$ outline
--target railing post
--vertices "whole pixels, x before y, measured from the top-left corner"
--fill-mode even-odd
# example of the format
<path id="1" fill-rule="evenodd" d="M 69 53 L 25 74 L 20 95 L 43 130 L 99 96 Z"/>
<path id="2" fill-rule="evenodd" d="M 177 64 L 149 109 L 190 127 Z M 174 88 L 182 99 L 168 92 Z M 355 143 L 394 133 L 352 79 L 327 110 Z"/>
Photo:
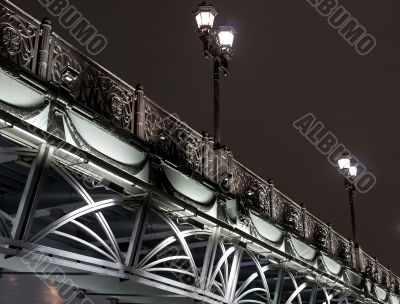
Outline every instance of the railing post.
<path id="1" fill-rule="evenodd" d="M 47 78 L 47 74 L 49 61 L 50 39 L 52 31 L 52 28 L 50 19 L 46 18 L 42 21 L 42 22 L 40 26 L 41 30 L 40 42 L 39 55 L 37 74 L 41 79 L 46 80 Z"/>
<path id="2" fill-rule="evenodd" d="M 381 283 L 381 279 L 379 275 L 379 262 L 377 258 L 378 257 L 374 257 L 374 267 L 375 265 L 374 277 L 376 281 L 376 282 L 380 284 Z"/>
<path id="3" fill-rule="evenodd" d="M 390 267 L 388 267 L 389 275 L 388 281 L 389 285 L 389 289 L 392 294 L 394 291 L 394 275 Z"/>
<path id="4" fill-rule="evenodd" d="M 230 191 L 231 187 L 231 183 L 232 171 L 231 172 L 232 165 L 232 159 L 233 159 L 231 151 L 228 148 L 224 147 L 213 151 L 215 154 L 214 162 L 216 159 L 216 164 L 214 164 L 214 167 L 216 171 L 217 182 L 224 188 L 224 191 Z"/>
<path id="5" fill-rule="evenodd" d="M 202 174 L 203 178 L 209 178 L 209 169 L 211 164 L 210 163 L 210 159 L 209 155 L 210 151 L 209 146 L 209 135 L 207 132 L 203 132 L 202 135 Z"/>
<path id="6" fill-rule="evenodd" d="M 357 264 L 355 255 L 356 255 L 354 243 L 350 238 L 349 241 L 349 242 L 351 254 L 351 265 L 353 269 L 357 269 Z"/>
<path id="7" fill-rule="evenodd" d="M 274 199 L 273 201 L 274 195 L 274 181 L 272 179 L 268 179 L 267 184 L 268 182 L 269 191 L 270 209 L 270 215 L 272 219 L 275 219 L 275 212 Z"/>
<path id="8" fill-rule="evenodd" d="M 329 250 L 329 254 L 332 256 L 333 256 L 332 235 L 332 225 L 329 223 L 327 223 L 328 229 L 328 236 L 329 248 L 328 246 Z"/>
<path id="9" fill-rule="evenodd" d="M 355 268 L 359 271 L 364 271 L 364 266 L 362 262 L 362 250 L 360 246 L 356 244 L 354 244 L 355 262 Z"/>
<path id="10" fill-rule="evenodd" d="M 134 114 L 135 112 L 133 125 L 134 127 L 134 134 L 138 137 L 142 139 L 145 139 L 145 111 L 144 92 L 143 85 L 139 84 L 136 87 L 135 96 L 136 94 L 136 100 L 134 106 Z"/>
<path id="11" fill-rule="evenodd" d="M 303 224 L 303 237 L 305 241 L 307 236 L 306 234 L 307 228 L 307 224 L 306 215 L 307 211 L 305 205 L 303 204 L 302 203 L 301 208 Z"/>

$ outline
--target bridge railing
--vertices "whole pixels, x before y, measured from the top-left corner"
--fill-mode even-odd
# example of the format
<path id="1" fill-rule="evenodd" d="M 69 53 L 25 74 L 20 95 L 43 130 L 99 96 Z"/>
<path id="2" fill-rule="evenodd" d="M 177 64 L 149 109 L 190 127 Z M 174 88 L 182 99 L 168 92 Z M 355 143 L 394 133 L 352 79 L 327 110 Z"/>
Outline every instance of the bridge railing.
<path id="1" fill-rule="evenodd" d="M 313 246 L 359 271 L 382 286 L 399 294 L 400 278 L 352 243 L 333 230 L 331 226 L 322 222 L 306 210 L 304 206 L 299 205 L 275 188 L 272 180 L 265 181 L 234 159 L 231 152 L 226 148 L 215 150 L 212 138 L 206 133 L 200 134 L 181 121 L 178 117 L 167 112 L 145 95 L 141 87 L 134 88 L 120 79 L 98 64 L 81 53 L 52 31 L 50 22 L 45 20 L 41 23 L 6 0 L 0 0 L 0 55 L 44 81 L 58 85 L 71 95 L 76 103 L 98 117 L 109 121 L 116 126 L 152 144 L 157 153 L 168 160 L 186 174 L 218 186 L 219 190 L 235 196 L 245 202 L 244 210 L 240 211 L 244 217 L 250 208 L 286 229 Z"/>
<path id="2" fill-rule="evenodd" d="M 135 89 L 83 54 L 55 33 L 53 32 L 50 20 L 45 20 L 41 23 L 6 0 L 1 0 L 0 5 L 0 33 L 1 37 L 0 54 L 24 69 L 32 73 L 42 80 L 62 86 L 72 95 L 77 103 L 95 114 L 110 120 L 117 126 L 132 132 L 134 131 L 134 109 Z M 70 74 L 77 73 L 78 77 Z"/>
<path id="3" fill-rule="evenodd" d="M 111 121 L 115 125 L 130 132 L 134 132 L 134 108 L 135 92 L 134 88 L 130 86 L 111 73 L 101 66 L 82 54 L 55 33 L 50 34 L 48 43 L 45 44 L 44 52 L 48 52 L 48 58 L 39 61 L 40 66 L 37 71 L 37 75 L 44 80 L 66 87 L 79 105 L 87 109 L 92 113 Z M 63 79 L 68 70 L 79 72 L 79 77 L 70 81 Z M 50 27 L 42 23 L 42 32 L 51 31 Z"/>
<path id="4" fill-rule="evenodd" d="M 39 55 L 39 39 L 41 34 L 40 23 L 35 19 L 26 13 L 19 10 L 7 2 L 3 3 L 0 2 L 0 31 L 1 37 L 0 54 L 16 64 L 21 68 L 35 73 L 37 66 L 37 62 Z"/>

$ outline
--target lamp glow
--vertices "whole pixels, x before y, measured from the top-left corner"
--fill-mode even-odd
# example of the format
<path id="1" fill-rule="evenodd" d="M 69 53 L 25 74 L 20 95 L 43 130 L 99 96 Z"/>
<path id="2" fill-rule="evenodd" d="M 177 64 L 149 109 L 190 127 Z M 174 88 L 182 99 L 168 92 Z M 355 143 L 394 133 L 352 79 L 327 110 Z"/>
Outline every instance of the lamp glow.
<path id="1" fill-rule="evenodd" d="M 357 174 L 357 167 L 355 166 L 350 166 L 349 168 L 349 172 L 350 176 L 355 177 Z"/>
<path id="2" fill-rule="evenodd" d="M 217 14 L 217 12 L 214 7 L 203 2 L 203 3 L 198 6 L 198 8 L 195 13 L 195 16 L 198 27 L 201 31 L 205 31 L 209 30 L 213 28 L 215 18 Z"/>
<path id="3" fill-rule="evenodd" d="M 350 167 L 350 159 L 348 158 L 343 158 L 339 160 L 338 163 L 339 167 L 341 170 L 344 169 L 349 169 Z"/>
<path id="4" fill-rule="evenodd" d="M 221 26 L 218 30 L 218 42 L 221 48 L 225 49 L 230 48 L 232 48 L 236 32 L 235 31 L 233 27 L 229 26 Z"/>

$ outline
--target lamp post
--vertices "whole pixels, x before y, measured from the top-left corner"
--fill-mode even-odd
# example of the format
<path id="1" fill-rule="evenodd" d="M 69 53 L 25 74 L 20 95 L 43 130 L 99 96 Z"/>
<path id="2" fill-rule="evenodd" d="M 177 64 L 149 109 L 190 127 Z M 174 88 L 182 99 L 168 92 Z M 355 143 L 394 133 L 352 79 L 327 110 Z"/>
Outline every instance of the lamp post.
<path id="1" fill-rule="evenodd" d="M 212 59 L 214 63 L 213 75 L 214 85 L 214 149 L 221 149 L 220 118 L 220 74 L 221 70 L 227 77 L 229 69 L 229 61 L 233 54 L 233 50 L 232 48 L 236 33 L 235 29 L 231 26 L 226 25 L 220 26 L 216 29 L 214 29 L 214 20 L 218 13 L 212 5 L 202 2 L 195 12 L 195 17 L 200 35 L 199 37 L 203 44 L 203 50 L 204 56 L 208 59 Z"/>
<path id="2" fill-rule="evenodd" d="M 356 223 L 355 219 L 354 200 L 354 196 L 356 195 L 356 191 L 354 181 L 357 174 L 357 167 L 352 165 L 350 155 L 344 153 L 338 161 L 338 165 L 340 170 L 344 177 L 344 181 L 345 187 L 348 192 L 350 209 L 351 220 L 352 228 L 352 238 L 355 245 L 357 246 L 358 243 L 357 238 Z"/>

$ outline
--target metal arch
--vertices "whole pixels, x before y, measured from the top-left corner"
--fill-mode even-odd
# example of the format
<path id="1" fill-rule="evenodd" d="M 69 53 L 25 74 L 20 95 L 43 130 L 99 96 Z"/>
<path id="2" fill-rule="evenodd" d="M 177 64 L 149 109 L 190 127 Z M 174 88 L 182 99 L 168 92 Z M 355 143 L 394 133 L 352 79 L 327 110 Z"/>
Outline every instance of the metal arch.
<path id="1" fill-rule="evenodd" d="M 221 294 L 223 295 L 227 288 L 227 282 L 229 274 L 229 264 L 227 258 L 223 259 L 223 257 L 226 253 L 225 244 L 224 244 L 222 239 L 218 239 L 218 245 L 222 253 L 222 256 L 219 262 L 221 262 L 221 265 L 217 264 L 217 268 L 213 273 L 213 265 L 211 265 L 210 271 L 210 275 L 207 281 L 206 285 L 205 290 L 210 290 L 212 286 L 216 284 L 216 275 L 218 274 L 222 282 L 224 292 Z M 224 266 L 225 278 L 224 276 L 221 270 L 222 264 L 224 264 L 225 268 Z M 214 275 L 215 271 L 217 273 Z"/>
<path id="2" fill-rule="evenodd" d="M 236 247 L 234 253 L 234 255 L 232 263 L 230 269 L 230 273 L 228 278 L 227 289 L 225 296 L 225 299 L 230 302 L 233 302 L 234 298 L 234 293 L 237 286 L 238 277 L 240 268 L 240 261 L 242 260 L 244 249 L 241 247 Z"/>
<path id="3" fill-rule="evenodd" d="M 214 227 L 210 236 L 209 237 L 208 241 L 205 255 L 202 267 L 202 270 L 200 280 L 200 288 L 205 289 L 208 281 L 211 275 L 212 267 L 214 263 L 216 254 L 218 248 L 218 244 L 220 235 L 221 228 L 219 227 Z M 221 288 L 220 291 L 223 296 L 224 293 Z M 221 287 L 217 284 L 214 285 L 218 288 Z M 223 288 L 225 287 L 221 284 Z"/>
<path id="4" fill-rule="evenodd" d="M 215 281 L 212 283 L 212 287 L 213 286 L 218 289 L 218 292 L 219 290 L 221 296 L 223 296 L 225 294 L 226 290 L 225 284 L 223 284 Z"/>
<path id="5" fill-rule="evenodd" d="M 230 255 L 235 252 L 236 248 L 235 247 L 231 247 L 226 250 L 223 255 L 218 262 L 212 275 L 209 283 L 206 290 L 209 291 L 210 291 L 211 288 L 210 288 L 213 283 L 214 282 L 218 272 L 224 263 L 226 263 L 227 260 Z M 226 280 L 228 277 L 227 275 Z"/>
<path id="6" fill-rule="evenodd" d="M 322 303 L 325 304 L 330 304 L 330 299 L 331 301 L 330 295 L 328 295 L 328 293 L 325 287 L 322 287 L 322 289 L 325 295 L 327 301 Z"/>
<path id="7" fill-rule="evenodd" d="M 236 291 L 235 296 L 235 297 L 237 300 L 239 299 L 241 294 L 251 282 L 253 282 L 258 276 L 259 275 L 258 272 L 255 272 L 249 276 Z"/>
<path id="8" fill-rule="evenodd" d="M 195 278 L 195 275 L 192 273 L 191 272 L 180 269 L 172 268 L 164 268 L 160 267 L 162 268 L 156 268 L 148 269 L 145 271 L 152 272 L 174 272 L 184 274 L 192 277 Z"/>
<path id="9" fill-rule="evenodd" d="M 253 288 L 248 290 L 242 294 L 237 298 L 233 301 L 239 303 L 240 303 L 242 298 L 249 294 L 250 294 L 257 291 L 266 292 L 266 293 L 269 292 L 265 289 L 261 288 Z M 267 297 L 266 299 L 268 299 Z"/>
<path id="10" fill-rule="evenodd" d="M 257 278 L 259 274 L 258 272 L 254 272 L 253 274 L 249 276 L 247 280 L 242 283 L 242 284 L 237 290 L 235 294 L 236 301 L 237 300 L 239 300 L 241 294 L 247 287 L 252 282 Z M 271 269 L 273 269 L 274 268 L 270 266 L 272 265 L 266 265 L 268 266 L 261 267 L 261 272 L 264 273 Z M 268 292 L 268 296 L 270 299 L 270 296 L 269 287 L 267 291 Z"/>
<path id="11" fill-rule="evenodd" d="M 113 256 L 115 260 L 118 260 L 118 258 L 116 255 L 104 240 L 99 236 L 92 230 L 76 220 L 71 220 L 70 223 L 75 225 L 81 229 L 83 231 L 94 238 L 95 239 Z"/>
<path id="12" fill-rule="evenodd" d="M 62 232 L 56 230 L 56 231 L 53 232 L 53 234 L 72 240 L 86 246 L 95 251 L 106 257 L 112 261 L 116 263 L 119 261 L 104 251 L 92 244 L 86 241 L 72 235 Z"/>
<path id="13" fill-rule="evenodd" d="M 341 297 L 337 300 L 335 300 L 339 303 L 343 303 L 344 300 L 348 301 L 347 300 L 348 296 L 350 295 L 345 292 L 341 291 L 334 290 L 336 291 L 334 292 L 329 295 L 328 296 L 328 292 L 325 293 L 325 290 L 324 292 L 327 297 L 328 302 L 329 301 L 328 303 L 336 297 L 336 296 L 340 296 Z M 327 303 L 327 302 L 322 302 L 325 304 Z M 324 287 L 323 289 L 325 289 Z"/>
<path id="14" fill-rule="evenodd" d="M 169 237 L 158 244 L 137 264 L 137 269 L 143 269 L 148 261 L 152 259 L 155 255 L 167 246 L 173 243 L 177 240 L 175 236 L 171 236 Z"/>
<path id="15" fill-rule="evenodd" d="M 150 271 L 151 268 L 152 270 L 152 267 L 162 263 L 171 261 L 176 260 L 189 260 L 189 257 L 185 256 L 170 256 L 172 257 L 161 258 L 163 259 L 158 259 L 158 260 L 144 266 L 145 267 L 140 268 L 145 271 Z"/>
<path id="16" fill-rule="evenodd" d="M 138 263 L 137 268 L 139 269 L 143 269 L 146 265 L 147 262 L 156 255 L 160 251 L 176 241 L 177 241 L 176 237 L 174 236 L 170 236 L 158 244 Z M 181 233 L 184 238 L 188 236 L 196 235 L 198 233 L 203 233 L 207 235 L 208 234 L 204 231 L 203 231 L 195 229 L 193 230 L 186 231 L 182 233 Z"/>
<path id="17" fill-rule="evenodd" d="M 253 261 L 255 263 L 256 267 L 261 279 L 264 286 L 265 292 L 266 290 L 267 299 L 268 303 L 270 303 L 272 302 L 268 284 L 264 274 L 266 270 L 263 270 L 263 266 L 262 268 L 259 262 L 252 252 L 250 251 L 246 248 L 245 251 Z"/>
<path id="18" fill-rule="evenodd" d="M 170 226 L 178 239 L 187 256 L 189 257 L 189 261 L 195 278 L 197 282 L 198 284 L 199 282 L 199 277 L 198 270 L 191 252 L 189 247 L 185 239 L 182 234 L 182 233 L 178 228 L 173 222 L 172 220 L 161 213 L 153 209 L 153 212 L 161 218 L 164 222 Z"/>
<path id="19" fill-rule="evenodd" d="M 71 174 L 63 168 L 58 165 L 57 163 L 53 162 L 52 168 L 69 184 L 82 196 L 87 205 L 91 205 L 95 203 L 85 189 L 81 186 L 79 182 L 77 182 Z M 95 215 L 107 237 L 111 243 L 116 255 L 118 256 L 118 262 L 122 263 L 122 255 L 115 237 L 108 223 L 103 214 L 100 212 L 95 214 Z"/>
<path id="20" fill-rule="evenodd" d="M 288 269 L 287 272 L 289 275 L 296 289 L 300 288 L 299 287 L 295 278 L 292 272 Z M 298 299 L 300 304 L 302 303 L 300 292 L 297 295 Z M 301 287 L 303 285 L 302 283 Z M 307 285 L 306 283 L 306 285 L 305 288 Z"/>
<path id="21" fill-rule="evenodd" d="M 295 298 L 300 294 L 302 290 L 308 286 L 308 284 L 306 283 L 304 283 L 300 285 L 289 298 L 286 302 L 285 304 L 291 304 L 294 299 Z M 302 303 L 301 301 L 298 303 Z"/>
<path id="22" fill-rule="evenodd" d="M 211 234 L 208 239 L 207 244 L 205 256 L 203 262 L 200 280 L 200 288 L 205 289 L 210 278 L 212 269 L 214 263 L 221 231 L 221 227 L 213 227 Z M 225 293 L 221 290 L 224 288 L 224 285 L 220 283 L 218 284 L 214 284 L 221 294 Z"/>
<path id="23" fill-rule="evenodd" d="M 123 199 L 118 200 L 116 199 L 107 199 L 109 200 L 104 200 L 91 205 L 84 206 L 60 218 L 49 225 L 37 233 L 29 239 L 29 242 L 34 243 L 39 241 L 46 237 L 57 229 L 74 220 L 82 216 L 104 209 L 118 205 L 123 202 Z"/>

